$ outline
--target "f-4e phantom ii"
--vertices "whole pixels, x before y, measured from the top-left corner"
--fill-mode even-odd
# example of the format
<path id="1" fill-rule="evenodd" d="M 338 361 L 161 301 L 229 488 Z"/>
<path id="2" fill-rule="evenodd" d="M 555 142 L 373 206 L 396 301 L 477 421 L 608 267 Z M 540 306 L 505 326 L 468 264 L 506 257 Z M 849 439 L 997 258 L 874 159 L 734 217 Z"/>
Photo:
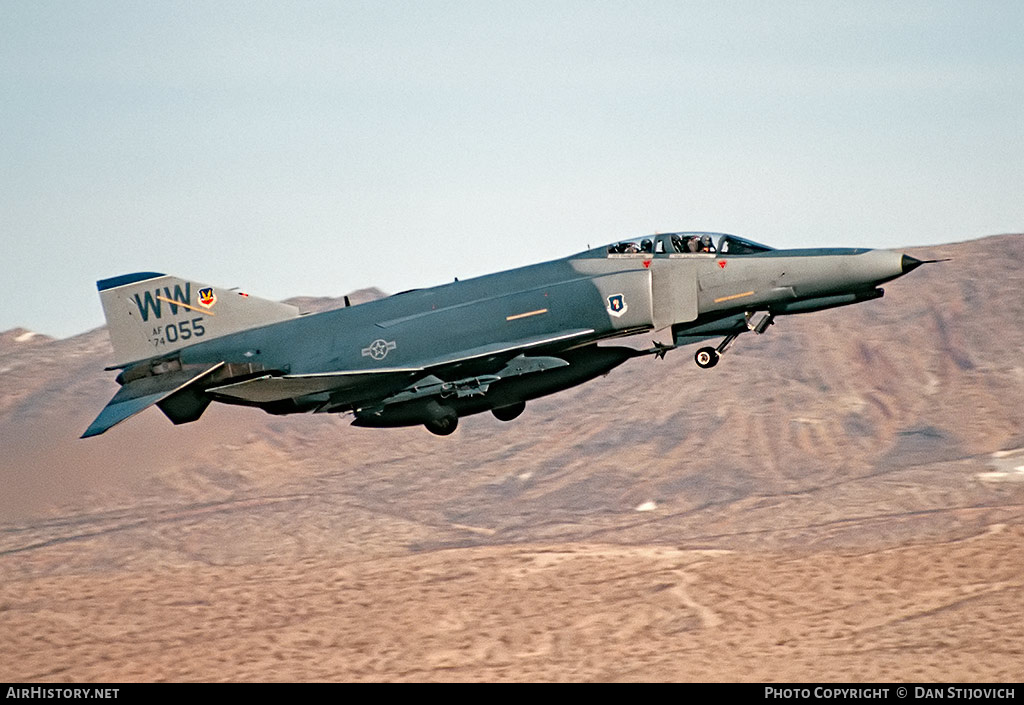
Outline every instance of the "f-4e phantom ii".
<path id="1" fill-rule="evenodd" d="M 811 312 L 873 300 L 884 295 L 880 285 L 918 268 L 923 261 L 899 252 L 865 249 L 775 249 L 732 235 L 713 233 L 666 233 L 620 242 L 552 261 L 435 287 L 408 291 L 359 305 L 304 316 L 290 305 L 155 272 L 132 273 L 97 282 L 110 334 L 120 389 L 82 436 L 96 436 L 154 404 L 176 425 L 198 420 L 211 402 L 259 407 L 272 414 L 351 412 L 358 427 L 424 426 L 438 436 L 453 433 L 461 417 L 488 411 L 504 422 L 519 417 L 528 401 L 587 382 L 638 356 L 662 356 L 678 347 L 714 338 L 722 341 L 695 351 L 698 366 L 711 369 L 741 333 L 763 334 L 779 316 Z M 667 331 L 671 340 L 643 350 L 601 342 L 653 331 Z"/>

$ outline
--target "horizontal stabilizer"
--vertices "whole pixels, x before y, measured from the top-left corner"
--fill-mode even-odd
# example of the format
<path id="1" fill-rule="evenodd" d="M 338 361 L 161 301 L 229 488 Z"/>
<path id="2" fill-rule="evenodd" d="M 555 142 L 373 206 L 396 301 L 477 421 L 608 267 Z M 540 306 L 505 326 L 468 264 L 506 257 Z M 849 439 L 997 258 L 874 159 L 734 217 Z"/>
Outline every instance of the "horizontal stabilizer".
<path id="1" fill-rule="evenodd" d="M 104 408 L 81 437 L 86 438 L 102 434 L 112 427 L 149 407 L 182 390 L 225 364 L 221 362 L 214 365 L 166 373 L 134 380 L 124 385 Z"/>

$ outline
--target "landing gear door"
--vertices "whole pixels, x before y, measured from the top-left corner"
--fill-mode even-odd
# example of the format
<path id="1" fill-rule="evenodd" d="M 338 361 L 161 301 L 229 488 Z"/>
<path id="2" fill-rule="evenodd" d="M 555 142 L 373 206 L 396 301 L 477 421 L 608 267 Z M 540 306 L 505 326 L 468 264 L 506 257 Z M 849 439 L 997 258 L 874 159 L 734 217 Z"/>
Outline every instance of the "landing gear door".
<path id="1" fill-rule="evenodd" d="M 695 320 L 698 315 L 698 294 L 696 270 L 697 261 L 689 258 L 672 258 L 668 259 L 656 259 L 651 268 L 652 280 L 653 322 L 656 331 L 677 323 L 682 323 Z"/>

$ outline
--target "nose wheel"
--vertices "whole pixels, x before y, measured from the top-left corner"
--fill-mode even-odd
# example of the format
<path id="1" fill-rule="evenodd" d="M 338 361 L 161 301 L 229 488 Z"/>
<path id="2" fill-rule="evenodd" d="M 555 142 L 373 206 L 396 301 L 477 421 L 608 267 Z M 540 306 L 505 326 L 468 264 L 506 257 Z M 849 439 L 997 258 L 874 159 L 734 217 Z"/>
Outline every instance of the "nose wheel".
<path id="1" fill-rule="evenodd" d="M 715 348 L 709 347 L 702 347 L 695 354 L 695 361 L 697 365 L 703 369 L 708 369 L 713 367 L 718 364 L 721 356 L 719 352 Z"/>

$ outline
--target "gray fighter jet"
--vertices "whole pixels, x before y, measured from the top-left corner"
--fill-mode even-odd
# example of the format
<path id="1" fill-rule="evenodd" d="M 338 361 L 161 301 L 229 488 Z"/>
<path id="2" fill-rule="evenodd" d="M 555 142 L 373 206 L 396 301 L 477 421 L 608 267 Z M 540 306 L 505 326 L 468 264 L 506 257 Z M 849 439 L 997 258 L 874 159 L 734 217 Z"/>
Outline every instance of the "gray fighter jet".
<path id="1" fill-rule="evenodd" d="M 912 271 L 924 262 L 899 252 L 864 249 L 814 249 L 778 250 L 730 234 L 683 232 L 653 235 L 593 249 L 565 258 L 431 288 L 408 291 L 365 304 L 302 316 L 294 306 L 150 271 L 119 276 L 97 282 L 114 352 L 120 389 L 82 436 L 96 436 L 154 404 L 176 425 L 197 420 L 212 401 L 258 407 L 270 413 L 351 413 L 357 426 L 392 427 L 422 424 L 435 435 L 451 434 L 462 416 L 488 411 L 504 422 L 519 417 L 528 401 L 587 382 L 638 356 L 660 357 L 680 346 L 720 337 L 719 344 L 698 348 L 694 359 L 701 368 L 711 368 L 742 332 L 764 333 L 778 316 L 818 311 L 882 297 L 879 285 Z M 641 349 L 602 342 L 652 331 L 667 331 L 671 341 Z"/>

